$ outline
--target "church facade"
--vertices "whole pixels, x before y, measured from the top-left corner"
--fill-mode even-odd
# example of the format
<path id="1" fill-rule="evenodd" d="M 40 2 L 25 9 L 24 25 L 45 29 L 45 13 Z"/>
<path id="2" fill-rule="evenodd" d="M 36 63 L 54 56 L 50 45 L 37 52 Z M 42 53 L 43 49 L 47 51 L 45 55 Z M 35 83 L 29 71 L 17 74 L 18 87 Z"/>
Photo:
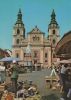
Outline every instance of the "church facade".
<path id="1" fill-rule="evenodd" d="M 12 56 L 14 57 L 18 57 L 23 61 L 20 63 L 24 64 L 25 60 L 31 59 L 33 65 L 36 65 L 41 64 L 42 67 L 50 67 L 53 62 L 56 61 L 55 52 L 55 48 L 57 44 L 60 39 L 59 30 L 59 26 L 56 20 L 56 16 L 54 10 L 52 12 L 51 16 L 51 20 L 48 26 L 48 36 L 45 37 L 45 33 L 43 32 L 36 26 L 28 33 L 25 33 L 25 29 L 26 31 L 24 24 L 22 20 L 22 14 L 20 9 L 17 16 L 17 20 L 15 24 L 14 23 L 13 32 L 13 37 L 12 52 Z M 26 57 L 25 54 L 26 56 L 26 49 L 28 45 L 30 45 L 31 53 L 30 51 L 30 56 Z M 24 35 L 27 34 L 27 36 Z"/>

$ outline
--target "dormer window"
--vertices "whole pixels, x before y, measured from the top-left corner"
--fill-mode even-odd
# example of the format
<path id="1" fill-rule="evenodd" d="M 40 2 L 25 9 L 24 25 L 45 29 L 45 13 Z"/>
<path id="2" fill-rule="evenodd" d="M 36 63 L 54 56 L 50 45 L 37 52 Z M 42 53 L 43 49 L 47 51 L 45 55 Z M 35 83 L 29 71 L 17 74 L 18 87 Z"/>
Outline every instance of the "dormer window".
<path id="1" fill-rule="evenodd" d="M 18 28 L 17 30 L 17 34 L 20 34 L 20 30 Z"/>

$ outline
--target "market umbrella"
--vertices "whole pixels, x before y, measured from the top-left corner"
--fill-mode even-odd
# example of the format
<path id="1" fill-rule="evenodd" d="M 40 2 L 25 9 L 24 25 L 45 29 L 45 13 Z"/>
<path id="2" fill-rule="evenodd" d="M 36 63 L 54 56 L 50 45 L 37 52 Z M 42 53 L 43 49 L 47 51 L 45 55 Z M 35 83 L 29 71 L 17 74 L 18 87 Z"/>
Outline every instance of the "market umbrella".
<path id="1" fill-rule="evenodd" d="M 57 62 L 60 63 L 65 63 L 66 64 L 71 63 L 71 61 L 67 60 L 61 60 Z"/>
<path id="2" fill-rule="evenodd" d="M 0 62 L 11 62 L 15 60 L 16 61 L 21 61 L 20 58 L 10 57 L 6 57 L 1 59 L 0 58 Z"/>

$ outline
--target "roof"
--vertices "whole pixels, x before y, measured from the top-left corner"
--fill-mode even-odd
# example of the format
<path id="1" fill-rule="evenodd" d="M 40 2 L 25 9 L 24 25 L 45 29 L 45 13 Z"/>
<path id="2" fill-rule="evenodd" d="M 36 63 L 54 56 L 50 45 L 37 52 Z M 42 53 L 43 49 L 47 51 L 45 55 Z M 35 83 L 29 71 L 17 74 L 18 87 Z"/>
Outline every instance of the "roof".
<path id="1" fill-rule="evenodd" d="M 58 55 L 58 52 L 62 52 L 63 51 L 64 53 L 64 49 L 62 48 L 66 47 L 66 50 L 69 45 L 70 48 L 71 40 L 71 31 L 68 32 L 64 34 L 64 35 L 57 44 L 56 47 L 56 52 Z M 68 51 L 69 50 L 67 50 L 67 51 Z"/>
<path id="2" fill-rule="evenodd" d="M 65 33 L 58 43 L 57 42 L 57 46 L 63 39 L 64 38 L 68 35 L 71 34 L 71 29 L 69 32 Z"/>
<path id="3" fill-rule="evenodd" d="M 35 33 L 40 34 L 44 34 L 44 32 L 40 31 L 40 30 L 36 25 L 35 28 L 31 29 L 33 30 L 28 33 L 30 34 Z"/>
<path id="4" fill-rule="evenodd" d="M 62 38 L 62 39 L 66 36 L 70 34 L 71 34 L 71 29 L 69 32 L 65 33 L 63 37 Z"/>

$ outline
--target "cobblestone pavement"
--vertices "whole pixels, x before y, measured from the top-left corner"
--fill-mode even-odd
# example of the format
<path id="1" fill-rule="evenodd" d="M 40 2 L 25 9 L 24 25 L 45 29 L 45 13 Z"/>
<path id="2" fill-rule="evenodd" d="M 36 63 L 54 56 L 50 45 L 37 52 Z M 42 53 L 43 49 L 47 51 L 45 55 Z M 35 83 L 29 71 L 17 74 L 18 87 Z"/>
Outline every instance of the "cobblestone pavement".
<path id="1" fill-rule="evenodd" d="M 51 90 L 49 90 L 46 88 L 46 81 L 45 81 L 45 76 L 50 75 L 51 70 L 50 69 L 45 69 L 41 71 L 35 71 L 31 73 L 29 72 L 29 73 L 21 74 L 19 75 L 19 81 L 32 80 L 38 86 L 39 91 L 42 96 L 42 100 L 59 100 L 59 96 L 60 96 L 58 91 L 51 91 Z M 53 98 L 55 98 L 53 99 Z M 47 98 L 48 98 L 48 99 Z M 50 99 L 49 99 L 50 98 Z"/>

